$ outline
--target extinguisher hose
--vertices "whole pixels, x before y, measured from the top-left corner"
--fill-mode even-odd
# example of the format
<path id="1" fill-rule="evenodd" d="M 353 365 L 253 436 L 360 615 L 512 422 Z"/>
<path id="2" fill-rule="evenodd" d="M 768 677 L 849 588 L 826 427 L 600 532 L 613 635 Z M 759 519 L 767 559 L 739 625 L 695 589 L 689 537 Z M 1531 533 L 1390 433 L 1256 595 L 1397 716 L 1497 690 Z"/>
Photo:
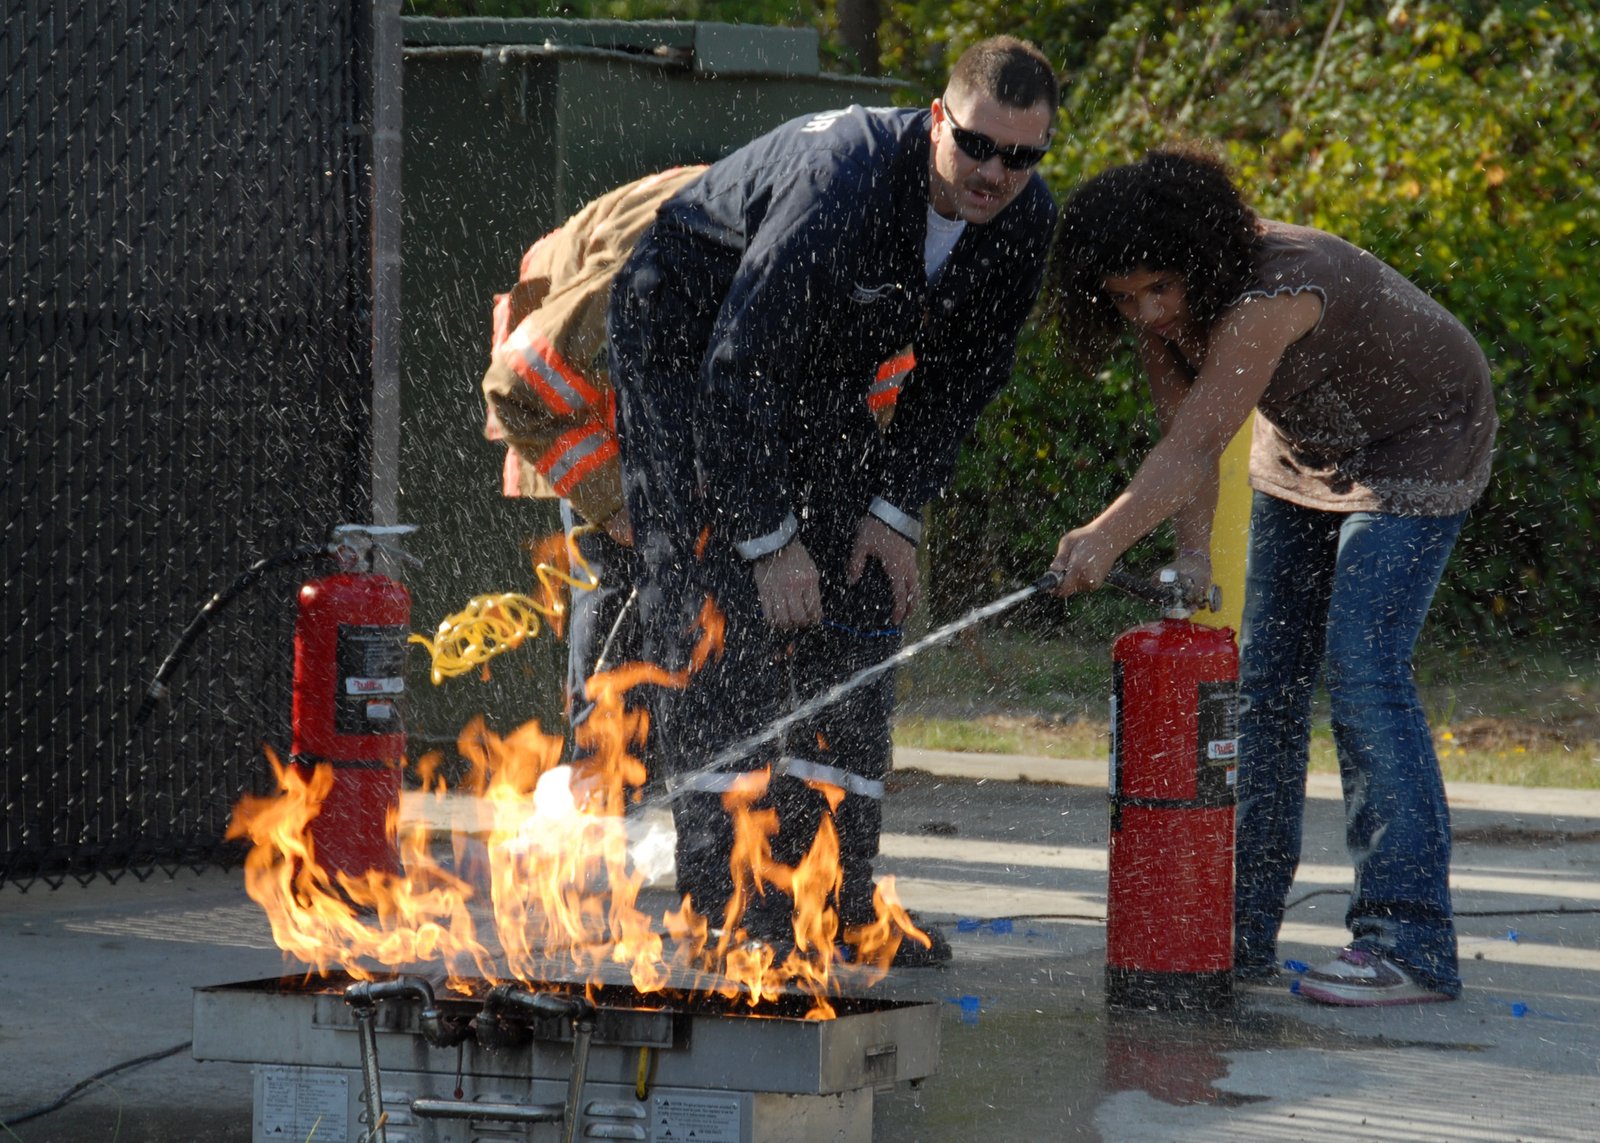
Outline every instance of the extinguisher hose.
<path id="1" fill-rule="evenodd" d="M 251 565 L 224 589 L 214 594 L 189 623 L 156 671 L 134 718 L 134 727 L 141 725 L 156 707 L 169 693 L 169 682 L 189 648 L 210 625 L 219 613 L 236 598 L 275 569 L 330 555 L 324 544 L 295 546 L 264 558 Z"/>
<path id="2" fill-rule="evenodd" d="M 599 578 L 581 554 L 576 542 L 581 535 L 596 530 L 595 524 L 574 529 L 565 537 L 567 561 L 579 576 L 548 562 L 535 562 L 534 570 L 541 587 L 540 598 L 513 592 L 473 596 L 463 608 L 440 621 L 433 638 L 412 633 L 407 642 L 423 645 L 431 659 L 431 681 L 437 686 L 447 677 L 456 677 L 486 666 L 492 658 L 514 649 L 538 634 L 544 624 L 556 628 L 565 612 L 559 585 L 563 583 L 575 591 L 591 591 L 599 585 Z"/>
<path id="3" fill-rule="evenodd" d="M 881 660 L 867 666 L 798 705 L 763 729 L 724 748 L 701 767 L 669 779 L 667 795 L 657 797 L 657 802 L 692 784 L 701 775 L 712 773 L 741 760 L 763 746 L 779 739 L 788 728 L 835 704 L 873 680 L 932 647 L 944 644 L 957 633 L 989 618 L 1007 611 L 1028 599 L 1053 591 L 1062 581 L 1062 574 L 1051 569 L 1026 586 L 988 604 L 980 606 Z"/>

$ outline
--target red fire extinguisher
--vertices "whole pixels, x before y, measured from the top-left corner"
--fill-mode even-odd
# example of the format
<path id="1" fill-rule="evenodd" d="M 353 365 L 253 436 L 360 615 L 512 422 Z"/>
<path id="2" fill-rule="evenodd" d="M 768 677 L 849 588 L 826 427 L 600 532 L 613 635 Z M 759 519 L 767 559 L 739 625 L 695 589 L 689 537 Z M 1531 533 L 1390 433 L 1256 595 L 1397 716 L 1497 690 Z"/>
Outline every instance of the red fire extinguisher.
<path id="1" fill-rule="evenodd" d="M 1154 594 L 1164 605 L 1163 619 L 1125 631 L 1114 643 L 1108 877 L 1106 999 L 1114 1006 L 1211 1009 L 1232 1003 L 1234 811 L 1236 790 L 1238 653 L 1232 630 L 1192 623 L 1171 569 L 1163 573 L 1163 588 Z M 1211 608 L 1219 602 L 1213 588 Z"/>
<path id="2" fill-rule="evenodd" d="M 304 768 L 331 765 L 333 785 L 309 828 L 317 863 L 329 872 L 358 877 L 369 870 L 400 873 L 393 826 L 398 813 L 406 741 L 401 705 L 404 694 L 404 659 L 409 629 L 411 597 L 404 585 L 372 569 L 378 538 L 412 531 L 410 526 L 342 525 L 335 529 L 332 549 L 340 570 L 305 583 L 299 591 L 292 712 L 293 761 Z"/>

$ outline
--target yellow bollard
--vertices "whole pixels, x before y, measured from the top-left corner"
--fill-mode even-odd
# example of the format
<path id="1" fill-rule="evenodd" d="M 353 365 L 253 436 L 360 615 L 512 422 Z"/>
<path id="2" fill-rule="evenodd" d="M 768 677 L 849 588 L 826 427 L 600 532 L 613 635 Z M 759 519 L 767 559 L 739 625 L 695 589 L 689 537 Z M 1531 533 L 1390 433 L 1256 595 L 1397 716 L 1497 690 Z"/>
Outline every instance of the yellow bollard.
<path id="1" fill-rule="evenodd" d="M 1218 502 L 1213 522 L 1210 556 L 1214 583 L 1221 587 L 1221 611 L 1199 610 L 1191 617 L 1197 622 L 1213 626 L 1231 628 L 1237 635 L 1242 618 L 1245 564 L 1247 550 L 1251 492 L 1248 482 L 1248 468 L 1254 418 L 1253 413 L 1224 451 L 1220 461 Z"/>

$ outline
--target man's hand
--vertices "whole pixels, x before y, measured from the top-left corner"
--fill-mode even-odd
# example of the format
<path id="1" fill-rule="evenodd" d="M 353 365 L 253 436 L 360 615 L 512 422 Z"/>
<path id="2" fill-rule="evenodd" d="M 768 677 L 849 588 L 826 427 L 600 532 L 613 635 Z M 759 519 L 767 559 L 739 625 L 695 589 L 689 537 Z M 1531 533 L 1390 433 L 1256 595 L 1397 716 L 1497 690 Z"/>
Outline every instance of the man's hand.
<path id="1" fill-rule="evenodd" d="M 891 588 L 893 599 L 892 621 L 898 627 L 915 607 L 918 599 L 918 575 L 915 545 L 877 518 L 869 515 L 863 518 L 858 530 L 848 570 L 848 583 L 855 584 L 864 572 L 868 559 L 876 559 L 884 569 Z"/>
<path id="2" fill-rule="evenodd" d="M 1061 574 L 1062 580 L 1054 593 L 1063 597 L 1099 587 L 1121 553 L 1105 542 L 1091 524 L 1069 532 L 1062 537 L 1050 569 Z"/>
<path id="3" fill-rule="evenodd" d="M 822 613 L 819 574 L 808 552 L 798 540 L 793 540 L 778 551 L 754 562 L 753 572 L 761 609 L 768 622 L 780 630 L 791 630 L 821 623 Z"/>

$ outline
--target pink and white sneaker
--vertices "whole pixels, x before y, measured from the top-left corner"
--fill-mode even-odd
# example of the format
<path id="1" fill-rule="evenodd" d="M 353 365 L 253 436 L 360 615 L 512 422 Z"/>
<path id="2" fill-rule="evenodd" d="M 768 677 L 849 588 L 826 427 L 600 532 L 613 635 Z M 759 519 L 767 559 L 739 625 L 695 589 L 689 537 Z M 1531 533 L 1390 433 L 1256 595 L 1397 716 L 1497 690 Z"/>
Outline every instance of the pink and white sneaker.
<path id="1" fill-rule="evenodd" d="M 1453 1000 L 1453 996 L 1419 983 L 1403 968 L 1380 953 L 1348 946 L 1332 962 L 1304 973 L 1291 987 L 1292 992 L 1309 1000 L 1331 1005 L 1362 1007 L 1428 1003 Z"/>

